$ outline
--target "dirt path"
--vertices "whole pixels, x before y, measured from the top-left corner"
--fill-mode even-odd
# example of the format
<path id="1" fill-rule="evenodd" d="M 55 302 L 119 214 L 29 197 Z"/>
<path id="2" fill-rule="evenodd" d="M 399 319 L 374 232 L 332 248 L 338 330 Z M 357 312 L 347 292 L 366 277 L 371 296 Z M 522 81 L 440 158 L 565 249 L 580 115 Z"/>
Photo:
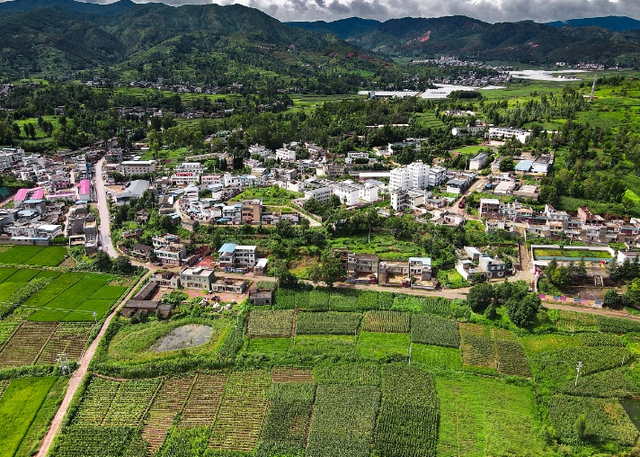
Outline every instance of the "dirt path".
<path id="1" fill-rule="evenodd" d="M 77 390 L 87 373 L 89 365 L 101 340 L 105 333 L 111 321 L 116 314 L 132 296 L 138 285 L 143 280 L 150 276 L 151 272 L 147 272 L 135 286 L 120 304 L 107 318 L 102 326 L 100 331 L 80 360 L 78 369 L 72 375 L 67 386 L 64 398 L 53 420 L 47 433 L 42 441 L 37 457 L 46 457 L 53 442 L 54 438 L 59 431 L 71 402 L 77 391 Z"/>

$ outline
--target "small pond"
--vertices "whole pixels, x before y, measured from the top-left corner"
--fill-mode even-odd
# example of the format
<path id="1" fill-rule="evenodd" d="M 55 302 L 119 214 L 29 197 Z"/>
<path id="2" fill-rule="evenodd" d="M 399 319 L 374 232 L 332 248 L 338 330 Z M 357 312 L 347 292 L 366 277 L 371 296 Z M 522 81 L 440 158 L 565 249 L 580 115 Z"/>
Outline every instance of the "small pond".
<path id="1" fill-rule="evenodd" d="M 626 399 L 619 401 L 627 413 L 629 417 L 636 427 L 640 430 L 640 400 L 632 399 Z"/>
<path id="2" fill-rule="evenodd" d="M 164 352 L 189 348 L 204 345 L 211 339 L 213 332 L 212 327 L 196 324 L 189 324 L 174 329 L 171 333 L 160 339 L 149 349 L 154 352 Z"/>

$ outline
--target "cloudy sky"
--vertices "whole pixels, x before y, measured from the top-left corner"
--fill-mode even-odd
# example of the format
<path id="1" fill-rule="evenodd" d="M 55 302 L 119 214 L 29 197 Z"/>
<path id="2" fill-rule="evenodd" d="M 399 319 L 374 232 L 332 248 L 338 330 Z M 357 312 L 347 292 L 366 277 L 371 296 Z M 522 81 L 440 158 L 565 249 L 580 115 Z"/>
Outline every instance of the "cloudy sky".
<path id="1" fill-rule="evenodd" d="M 465 15 L 489 22 L 532 20 L 538 22 L 613 15 L 626 16 L 640 19 L 640 0 L 634 0 L 232 0 L 217 0 L 212 3 L 226 4 L 239 3 L 257 8 L 283 21 L 313 21 L 320 20 L 331 21 L 355 16 L 383 21 L 391 18 L 412 17 L 436 17 L 458 14 Z M 211 3 L 211 0 L 159 0 L 165 3 L 175 5 L 190 3 Z M 88 0 L 95 2 L 110 2 L 107 0 Z M 145 0 L 133 0 L 140 3 Z"/>

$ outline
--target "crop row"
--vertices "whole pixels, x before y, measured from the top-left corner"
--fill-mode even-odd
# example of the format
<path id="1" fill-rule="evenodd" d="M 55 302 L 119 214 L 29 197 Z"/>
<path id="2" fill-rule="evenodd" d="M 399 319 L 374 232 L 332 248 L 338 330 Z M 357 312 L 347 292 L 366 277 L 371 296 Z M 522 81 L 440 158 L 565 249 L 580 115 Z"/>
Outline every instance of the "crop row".
<path id="1" fill-rule="evenodd" d="M 247 334 L 250 337 L 286 337 L 291 336 L 294 314 L 293 310 L 254 310 L 250 312 Z"/>
<path id="2" fill-rule="evenodd" d="M 621 334 L 632 332 L 640 332 L 640 322 L 635 320 L 621 318 L 607 317 L 598 315 L 596 318 L 598 329 L 602 332 Z"/>
<path id="3" fill-rule="evenodd" d="M 522 376 L 527 377 L 531 376 L 526 356 L 522 347 L 518 341 L 500 340 L 496 340 L 495 342 L 498 365 L 498 371 L 505 374 Z"/>
<path id="4" fill-rule="evenodd" d="M 373 449 L 375 454 L 382 457 L 407 457 L 436 456 L 437 446 L 439 415 L 439 402 L 435 387 L 435 381 L 433 375 L 427 371 L 418 368 L 401 365 L 386 365 L 383 370 L 383 399 L 378 421 Z"/>
<path id="5" fill-rule="evenodd" d="M 368 311 L 364 313 L 362 328 L 363 331 L 371 332 L 392 333 L 408 333 L 410 329 L 410 314 L 408 313 L 392 311 Z"/>
<path id="6" fill-rule="evenodd" d="M 209 442 L 209 447 L 215 450 L 223 450 L 249 452 L 255 447 L 259 438 L 262 424 L 268 403 L 268 395 L 270 384 L 270 374 L 265 371 L 254 371 L 250 372 L 233 372 L 229 377 Z"/>
<path id="7" fill-rule="evenodd" d="M 269 398 L 270 402 L 264 425 L 258 455 L 294 455 L 303 453 L 313 404 L 315 400 L 315 385 L 306 383 L 289 383 L 274 383 L 271 387 Z"/>
<path id="8" fill-rule="evenodd" d="M 147 410 L 158 387 L 160 379 L 140 379 L 120 383 L 120 387 L 117 392 L 105 417 L 102 425 L 111 426 L 138 426 Z"/>
<path id="9" fill-rule="evenodd" d="M 359 327 L 362 315 L 358 313 L 319 312 L 315 313 L 300 312 L 296 314 L 296 322 L 295 329 L 296 335 L 311 335 L 318 334 L 351 335 L 356 334 Z"/>
<path id="10" fill-rule="evenodd" d="M 380 365 L 372 363 L 343 363 L 341 364 L 333 364 L 319 365 L 314 368 L 314 378 L 320 384 L 350 385 L 351 386 L 381 386 L 381 374 Z"/>
<path id="11" fill-rule="evenodd" d="M 317 389 L 316 400 L 313 411 L 306 452 L 306 457 L 369 457 L 370 449 L 376 417 L 380 402 L 380 391 L 375 387 L 357 386 L 319 385 Z"/>
<path id="12" fill-rule="evenodd" d="M 199 374 L 193 386 L 180 420 L 179 426 L 183 428 L 190 427 L 212 427 L 223 395 L 225 385 L 227 381 L 227 374 L 219 373 L 221 374 Z"/>
<path id="13" fill-rule="evenodd" d="M 73 426 L 64 428 L 61 432 L 59 441 L 52 454 L 55 457 L 78 457 L 82 456 L 101 457 L 111 457 L 124 455 L 131 439 L 135 432 L 135 428 L 131 427 L 108 427 L 80 425 Z"/>
<path id="14" fill-rule="evenodd" d="M 439 346 L 456 348 L 460 347 L 460 335 L 456 320 L 422 314 L 415 314 L 411 316 L 411 338 L 412 342 L 435 345 Z"/>
<path id="15" fill-rule="evenodd" d="M 4 346 L 0 352 L 0 368 L 16 367 L 30 365 L 34 364 L 42 349 L 56 329 L 58 323 L 45 323 L 25 322 L 18 329 Z"/>

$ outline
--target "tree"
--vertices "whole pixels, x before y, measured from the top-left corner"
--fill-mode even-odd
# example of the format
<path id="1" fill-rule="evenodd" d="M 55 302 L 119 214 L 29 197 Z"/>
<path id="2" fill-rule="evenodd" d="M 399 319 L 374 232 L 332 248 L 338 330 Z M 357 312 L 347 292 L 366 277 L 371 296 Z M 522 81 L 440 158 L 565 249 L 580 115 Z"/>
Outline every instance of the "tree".
<path id="1" fill-rule="evenodd" d="M 321 280 L 322 276 L 322 268 L 320 264 L 316 263 L 315 263 L 307 269 L 307 273 L 309 280 L 310 280 L 315 284 L 316 284 Z"/>
<path id="2" fill-rule="evenodd" d="M 104 272 L 111 272 L 113 264 L 111 257 L 104 251 L 101 250 L 97 252 L 93 262 L 94 267 L 99 271 Z"/>
<path id="3" fill-rule="evenodd" d="M 323 253 L 322 258 L 322 276 L 327 286 L 331 289 L 337 280 L 341 279 L 342 273 L 340 269 L 341 263 L 340 259 L 334 250 L 328 250 Z"/>
<path id="4" fill-rule="evenodd" d="M 306 217 L 302 216 L 301 215 L 300 223 L 300 227 L 302 235 L 304 236 L 304 235 L 309 228 L 310 224 L 309 220 Z"/>
<path id="5" fill-rule="evenodd" d="M 604 296 L 603 305 L 604 306 L 608 308 L 614 308 L 618 306 L 620 298 L 618 292 L 614 289 L 610 289 L 605 292 Z"/>
<path id="6" fill-rule="evenodd" d="M 118 256 L 113 263 L 112 267 L 112 271 L 117 274 L 123 275 L 127 275 L 133 272 L 134 268 L 128 256 Z"/>
<path id="7" fill-rule="evenodd" d="M 534 293 L 529 293 L 521 300 L 517 300 L 512 298 L 507 301 L 506 306 L 508 315 L 513 323 L 520 327 L 526 327 L 532 324 L 536 315 L 541 308 L 541 301 L 538 295 Z"/>
<path id="8" fill-rule="evenodd" d="M 475 313 L 483 313 L 492 302 L 494 295 L 493 287 L 489 284 L 485 283 L 481 283 L 472 287 L 467 295 L 467 303 Z"/>
<path id="9" fill-rule="evenodd" d="M 282 260 L 275 261 L 273 266 L 274 274 L 277 279 L 279 287 L 287 289 L 294 289 L 298 287 L 298 278 L 289 271 L 286 261 Z"/>
<path id="10" fill-rule="evenodd" d="M 628 285 L 627 290 L 622 297 L 622 301 L 625 306 L 635 306 L 640 304 L 640 278 L 632 280 L 632 283 Z"/>

